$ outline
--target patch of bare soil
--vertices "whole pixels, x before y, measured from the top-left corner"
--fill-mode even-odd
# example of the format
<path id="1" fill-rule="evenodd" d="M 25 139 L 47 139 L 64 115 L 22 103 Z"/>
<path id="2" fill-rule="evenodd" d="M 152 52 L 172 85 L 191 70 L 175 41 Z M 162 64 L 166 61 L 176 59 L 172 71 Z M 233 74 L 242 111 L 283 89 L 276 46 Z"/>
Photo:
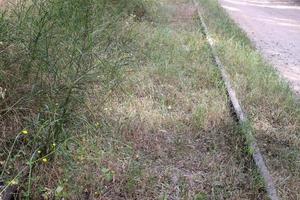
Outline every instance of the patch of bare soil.
<path id="1" fill-rule="evenodd" d="M 175 3 L 166 6 L 170 13 L 172 13 L 169 20 L 169 25 L 170 25 L 174 28 L 176 28 L 176 26 L 178 26 L 177 29 L 183 26 L 187 27 L 187 25 L 191 25 L 192 22 L 193 24 L 193 20 L 196 15 L 197 8 L 191 3 Z"/>
<path id="2" fill-rule="evenodd" d="M 193 18 L 197 9 L 193 4 L 191 4 L 187 3 L 189 4 L 178 5 L 176 6 L 175 4 L 175 11 L 173 15 L 173 19 L 172 20 L 177 22 L 180 23 L 186 23 L 187 21 L 191 21 Z"/>

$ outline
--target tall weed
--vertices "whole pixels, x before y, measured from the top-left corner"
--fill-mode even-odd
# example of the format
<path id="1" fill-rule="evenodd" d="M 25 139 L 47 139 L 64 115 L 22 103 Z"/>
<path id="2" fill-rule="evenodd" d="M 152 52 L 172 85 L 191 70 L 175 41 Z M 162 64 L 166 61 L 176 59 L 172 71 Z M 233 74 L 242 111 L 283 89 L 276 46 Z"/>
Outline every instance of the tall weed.
<path id="1" fill-rule="evenodd" d="M 30 160 L 30 175 L 33 166 L 40 162 L 46 162 L 51 159 L 57 145 L 73 135 L 69 131 L 78 129 L 83 118 L 78 114 L 80 105 L 84 102 L 89 89 L 96 86 L 104 101 L 111 90 L 121 84 L 123 67 L 133 63 L 131 43 L 133 35 L 130 25 L 124 23 L 128 16 L 138 10 L 143 11 L 141 2 L 128 0 L 117 1 L 103 0 L 25 0 L 17 1 L 6 10 L 2 10 L 0 16 L 0 86 L 1 98 L 0 102 L 1 146 L 0 157 L 2 164 L 2 173 L 0 179 L 7 181 L 12 179 L 23 167 L 28 168 L 26 161 Z"/>

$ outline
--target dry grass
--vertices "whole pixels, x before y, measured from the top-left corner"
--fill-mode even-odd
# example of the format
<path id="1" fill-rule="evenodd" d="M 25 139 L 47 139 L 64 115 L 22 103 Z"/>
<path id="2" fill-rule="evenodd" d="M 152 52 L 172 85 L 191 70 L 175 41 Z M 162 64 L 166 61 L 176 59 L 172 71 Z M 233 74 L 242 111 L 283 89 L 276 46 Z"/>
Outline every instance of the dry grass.
<path id="1" fill-rule="evenodd" d="M 83 134 L 80 130 L 88 124 L 84 113 L 79 112 L 80 105 L 85 103 L 88 88 L 94 84 L 100 85 L 99 94 L 103 100 L 109 95 L 109 91 L 119 85 L 122 80 L 122 68 L 132 62 L 133 57 L 130 49 L 132 42 L 131 28 L 124 23 L 127 17 L 136 10 L 142 9 L 143 2 L 131 0 L 118 1 L 98 0 L 41 1 L 21 0 L 1 8 L 0 13 L 0 110 L 0 199 L 7 187 L 19 188 L 20 199 L 30 199 L 41 193 L 47 185 L 56 184 L 62 173 L 54 170 L 61 164 L 55 162 L 55 157 L 69 151 L 61 146 L 72 137 L 78 137 Z"/>
<path id="2" fill-rule="evenodd" d="M 266 199 L 263 183 L 256 171 L 244 145 L 244 141 L 239 129 L 231 115 L 225 90 L 218 71 L 212 60 L 211 52 L 195 16 L 195 8 L 186 0 L 164 0 L 148 8 L 145 17 L 136 12 L 124 21 L 124 29 L 130 29 L 124 40 L 131 43 L 123 43 L 117 37 L 118 47 L 125 49 L 112 57 L 122 62 L 122 68 L 117 71 L 118 78 L 105 83 L 94 81 L 86 92 L 87 97 L 76 112 L 78 120 L 68 123 L 68 139 L 58 144 L 51 159 L 34 170 L 31 177 L 32 199 L 123 199 Z M 98 74 L 100 78 L 105 78 L 104 74 Z M 241 55 L 241 60 L 246 59 Z M 27 190 L 21 187 L 21 191 Z"/>
<path id="3" fill-rule="evenodd" d="M 200 0 L 203 10 L 202 10 L 210 30 L 216 42 L 218 48 L 218 52 L 230 75 L 238 94 L 238 96 L 242 103 L 251 120 L 256 133 L 256 137 L 259 143 L 261 149 L 266 157 L 267 164 L 270 168 L 273 176 L 279 189 L 279 194 L 282 199 L 300 199 L 300 161 L 300 153 L 299 149 L 300 141 L 300 109 L 299 102 L 297 103 L 293 94 L 286 83 L 280 79 L 274 69 L 265 62 L 254 48 L 244 33 L 235 25 L 218 5 L 217 1 Z"/>
<path id="4" fill-rule="evenodd" d="M 64 188 L 60 195 L 70 199 L 224 199 L 264 199 L 265 195 L 262 183 L 252 165 L 251 161 L 243 152 L 243 140 L 238 128 L 231 116 L 224 87 L 217 70 L 213 64 L 208 46 L 190 9 L 190 4 L 166 1 L 161 3 L 156 10 L 158 16 L 152 17 L 152 21 L 133 21 L 134 30 L 138 33 L 136 39 L 140 51 L 136 56 L 139 61 L 137 66 L 131 66 L 126 69 L 124 84 L 119 89 L 112 91 L 108 101 L 100 105 L 102 99 L 98 92 L 97 87 L 91 90 L 89 98 L 83 110 L 90 110 L 89 118 L 94 120 L 82 130 L 85 134 L 81 137 L 67 143 L 62 152 L 70 156 L 65 160 L 66 155 L 58 154 L 57 159 L 65 158 L 56 166 L 64 168 L 64 172 L 56 177 L 61 177 L 56 183 L 52 183 L 47 186 L 53 190 L 59 185 Z M 178 15 L 184 13 L 184 20 Z"/>

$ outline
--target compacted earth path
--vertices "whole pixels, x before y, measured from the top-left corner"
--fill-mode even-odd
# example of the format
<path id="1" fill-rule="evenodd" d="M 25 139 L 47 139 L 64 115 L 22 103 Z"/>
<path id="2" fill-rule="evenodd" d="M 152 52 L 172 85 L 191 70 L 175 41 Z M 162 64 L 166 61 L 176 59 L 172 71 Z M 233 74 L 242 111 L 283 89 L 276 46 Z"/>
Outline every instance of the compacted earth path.
<path id="1" fill-rule="evenodd" d="M 226 9 L 235 22 L 239 24 L 241 28 L 245 31 L 256 46 L 263 54 L 266 59 L 271 63 L 290 84 L 293 89 L 294 89 L 299 96 L 300 92 L 300 1 L 284 0 L 220 0 L 222 7 Z"/>

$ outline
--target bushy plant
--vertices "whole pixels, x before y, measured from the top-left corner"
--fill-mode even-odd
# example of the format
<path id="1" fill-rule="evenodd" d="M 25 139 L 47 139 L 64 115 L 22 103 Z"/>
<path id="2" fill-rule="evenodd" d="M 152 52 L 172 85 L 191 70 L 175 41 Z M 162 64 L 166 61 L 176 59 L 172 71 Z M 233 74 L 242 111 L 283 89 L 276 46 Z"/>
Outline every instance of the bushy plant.
<path id="1" fill-rule="evenodd" d="M 21 168 L 12 169 L 7 166 L 16 162 L 23 162 L 30 160 L 29 171 L 39 161 L 46 161 L 51 158 L 57 144 L 62 142 L 70 136 L 70 130 L 79 127 L 81 118 L 78 114 L 79 106 L 83 103 L 90 88 L 96 86 L 104 101 L 108 92 L 120 85 L 122 77 L 122 69 L 133 61 L 130 46 L 132 42 L 131 28 L 123 22 L 129 15 L 135 11 L 137 5 L 142 5 L 136 1 L 124 0 L 120 1 L 100 0 L 24 0 L 17 1 L 1 11 L 0 20 L 0 81 L 1 97 L 0 104 L 1 140 L 0 145 L 6 147 L 0 150 L 0 158 L 5 161 L 0 179 L 10 180 Z"/>

